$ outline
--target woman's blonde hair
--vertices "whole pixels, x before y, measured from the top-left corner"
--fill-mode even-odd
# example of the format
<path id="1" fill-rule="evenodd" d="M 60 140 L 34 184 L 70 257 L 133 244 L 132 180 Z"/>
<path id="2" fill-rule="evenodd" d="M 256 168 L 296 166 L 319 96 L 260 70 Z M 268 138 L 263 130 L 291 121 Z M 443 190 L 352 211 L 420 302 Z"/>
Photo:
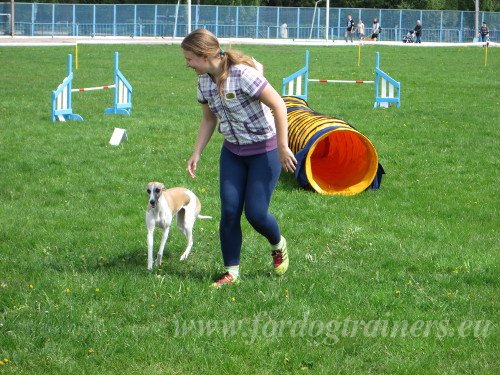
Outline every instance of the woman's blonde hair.
<path id="1" fill-rule="evenodd" d="M 181 44 L 181 48 L 186 51 L 190 51 L 196 55 L 202 57 L 211 58 L 220 56 L 221 60 L 221 71 L 217 79 L 217 85 L 219 94 L 221 94 L 223 86 L 229 74 L 229 69 L 231 65 L 242 64 L 256 68 L 252 58 L 236 50 L 231 50 L 225 51 L 221 49 L 218 39 L 213 33 L 205 29 L 198 29 L 195 30 L 185 37 Z"/>

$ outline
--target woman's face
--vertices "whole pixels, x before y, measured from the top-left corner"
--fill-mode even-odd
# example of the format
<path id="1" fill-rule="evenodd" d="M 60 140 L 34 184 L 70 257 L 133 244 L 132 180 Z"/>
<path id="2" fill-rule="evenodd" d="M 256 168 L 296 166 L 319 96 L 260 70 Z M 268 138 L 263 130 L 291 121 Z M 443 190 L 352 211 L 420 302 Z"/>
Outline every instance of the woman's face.
<path id="1" fill-rule="evenodd" d="M 185 56 L 186 66 L 193 69 L 198 74 L 196 75 L 201 75 L 209 72 L 210 65 L 207 57 L 199 56 L 190 51 L 184 50 L 183 49 L 184 58 Z"/>

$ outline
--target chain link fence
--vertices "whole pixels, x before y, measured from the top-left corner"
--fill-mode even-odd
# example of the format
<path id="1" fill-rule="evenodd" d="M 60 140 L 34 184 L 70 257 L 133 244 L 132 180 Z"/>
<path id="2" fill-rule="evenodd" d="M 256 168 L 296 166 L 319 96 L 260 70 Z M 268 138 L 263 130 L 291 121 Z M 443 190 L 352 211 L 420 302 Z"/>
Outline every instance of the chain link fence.
<path id="1" fill-rule="evenodd" d="M 417 18 L 423 22 L 423 41 L 436 42 L 470 42 L 477 37 L 474 30 L 475 13 L 468 11 L 446 11 L 330 8 L 329 15 L 329 29 L 325 30 L 326 8 L 263 7 L 191 5 L 191 29 L 202 27 L 210 30 L 219 37 L 250 38 L 332 39 L 343 39 L 348 15 L 352 15 L 356 23 L 361 19 L 365 25 L 366 35 L 370 35 L 374 18 L 378 18 L 383 30 L 380 39 L 390 41 L 399 41 L 415 26 Z M 22 36 L 135 36 L 168 37 L 186 36 L 189 27 L 187 5 L 114 5 L 23 3 L 15 3 L 15 35 Z M 479 12 L 479 23 L 485 22 L 489 25 L 491 41 L 497 41 L 499 33 L 497 29 L 500 22 L 500 12 Z M 10 34 L 10 3 L 2 2 L 0 6 L 0 34 Z"/>

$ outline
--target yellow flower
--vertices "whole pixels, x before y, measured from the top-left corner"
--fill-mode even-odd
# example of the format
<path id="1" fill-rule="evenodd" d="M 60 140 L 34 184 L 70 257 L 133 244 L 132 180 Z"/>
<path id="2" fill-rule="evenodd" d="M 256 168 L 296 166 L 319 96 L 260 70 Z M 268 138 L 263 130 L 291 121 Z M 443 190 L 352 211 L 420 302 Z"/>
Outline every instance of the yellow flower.
<path id="1" fill-rule="evenodd" d="M 458 292 L 458 290 L 454 290 L 456 291 L 448 291 L 447 294 L 448 297 L 452 298 L 456 297 L 456 296 Z"/>
<path id="2" fill-rule="evenodd" d="M 29 284 L 29 289 L 33 289 L 34 288 L 33 284 Z"/>
<path id="3" fill-rule="evenodd" d="M 395 296 L 398 297 L 400 296 L 401 292 L 398 290 L 395 291 Z"/>
<path id="4" fill-rule="evenodd" d="M 95 291 L 96 293 L 100 293 L 100 288 L 96 288 Z"/>
<path id="5" fill-rule="evenodd" d="M 70 294 L 71 292 L 72 291 L 68 288 L 65 289 L 66 294 Z"/>

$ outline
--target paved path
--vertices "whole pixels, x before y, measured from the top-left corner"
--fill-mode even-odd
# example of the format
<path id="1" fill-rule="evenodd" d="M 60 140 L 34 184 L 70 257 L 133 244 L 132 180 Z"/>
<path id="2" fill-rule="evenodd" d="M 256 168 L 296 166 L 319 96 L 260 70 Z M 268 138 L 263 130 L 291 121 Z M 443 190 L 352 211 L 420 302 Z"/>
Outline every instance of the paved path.
<path id="1" fill-rule="evenodd" d="M 0 46 L 60 46 L 80 44 L 152 44 L 177 45 L 181 43 L 183 38 L 161 37 L 113 37 L 109 36 L 91 37 L 50 37 L 0 36 Z M 264 39 L 242 38 L 219 38 L 220 42 L 225 45 L 230 44 L 279 45 L 327 46 L 339 46 L 359 45 L 359 41 L 352 43 L 347 43 L 343 40 L 333 41 L 327 40 L 287 39 Z M 449 43 L 423 42 L 422 44 L 406 43 L 394 41 L 379 41 L 377 42 L 367 41 L 360 42 L 365 45 L 373 44 L 376 45 L 388 45 L 414 47 L 448 47 L 452 46 L 469 47 L 482 47 L 483 43 L 479 42 L 473 43 Z M 500 47 L 499 43 L 490 42 L 489 47 Z"/>

